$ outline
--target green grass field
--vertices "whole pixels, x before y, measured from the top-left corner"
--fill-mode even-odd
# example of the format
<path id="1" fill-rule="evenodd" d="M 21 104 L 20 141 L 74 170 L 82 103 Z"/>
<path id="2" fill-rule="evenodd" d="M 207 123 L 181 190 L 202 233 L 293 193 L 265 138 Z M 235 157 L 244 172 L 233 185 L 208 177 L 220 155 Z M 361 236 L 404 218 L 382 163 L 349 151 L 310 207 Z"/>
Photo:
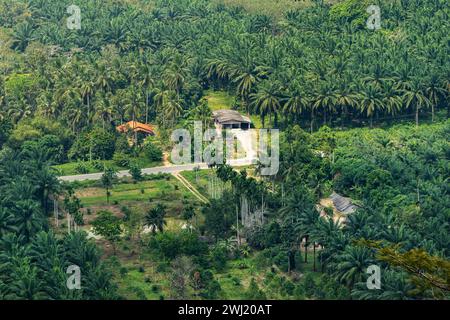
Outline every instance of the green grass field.
<path id="1" fill-rule="evenodd" d="M 110 203 L 120 202 L 118 203 L 126 202 L 149 201 L 149 199 L 171 201 L 195 199 L 193 195 L 179 182 L 176 179 L 172 178 L 169 180 L 164 179 L 140 182 L 135 184 L 116 184 L 111 191 Z M 96 206 L 107 205 L 104 188 L 92 187 L 77 190 L 77 195 L 81 200 L 83 205 L 88 206 Z"/>
<path id="2" fill-rule="evenodd" d="M 214 270 L 215 275 L 214 277 L 221 286 L 220 299 L 242 300 L 247 298 L 246 294 L 252 279 L 255 279 L 259 287 L 266 295 L 268 299 L 291 299 L 294 297 L 286 293 L 283 289 L 286 283 L 293 282 L 298 283 L 299 280 L 292 280 L 291 276 L 298 277 L 299 273 L 310 272 L 314 278 L 320 277 L 320 272 L 312 272 L 312 254 L 308 255 L 310 261 L 306 264 L 301 262 L 300 256 L 297 257 L 298 269 L 290 275 L 279 270 L 272 272 L 269 267 L 259 267 L 256 261 L 257 257 L 257 253 L 253 252 L 249 257 L 235 259 L 228 262 L 226 268 L 221 272 Z M 147 254 L 143 254 L 141 259 L 131 260 L 122 260 L 122 266 L 128 271 L 124 274 L 116 274 L 117 283 L 119 287 L 120 294 L 128 299 L 140 299 L 144 298 L 150 300 L 158 300 L 162 298 L 166 299 L 170 297 L 170 268 L 166 270 L 164 262 L 158 261 L 157 257 Z M 192 287 L 187 289 L 192 295 Z"/>

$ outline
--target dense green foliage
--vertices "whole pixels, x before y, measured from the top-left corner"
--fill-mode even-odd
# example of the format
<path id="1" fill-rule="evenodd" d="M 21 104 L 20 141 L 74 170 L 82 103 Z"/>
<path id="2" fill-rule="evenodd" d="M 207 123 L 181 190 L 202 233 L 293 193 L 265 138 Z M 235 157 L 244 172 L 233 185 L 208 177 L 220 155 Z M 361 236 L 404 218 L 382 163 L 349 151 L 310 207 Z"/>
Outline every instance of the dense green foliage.
<path id="1" fill-rule="evenodd" d="M 384 299 L 429 299 L 448 298 L 448 262 L 450 243 L 450 200 L 448 187 L 450 146 L 449 63 L 448 55 L 449 3 L 445 0 L 414 0 L 378 1 L 382 12 L 381 30 L 369 30 L 366 26 L 368 1 L 309 1 L 303 9 L 275 10 L 271 13 L 246 12 L 243 7 L 226 5 L 217 0 L 91 0 L 0 0 L 0 299 L 118 299 L 116 284 L 130 271 L 126 267 L 113 269 L 103 261 L 97 245 L 83 232 L 71 231 L 64 235 L 52 225 L 51 208 L 54 199 L 63 200 L 65 213 L 79 225 L 84 224 L 82 206 L 73 189 L 60 184 L 51 165 L 68 164 L 76 173 L 104 172 L 99 184 L 106 190 L 106 203 L 113 212 L 95 209 L 94 231 L 113 246 L 113 256 L 118 259 L 152 260 L 171 290 L 162 294 L 158 285 L 152 285 L 152 297 L 218 299 L 239 292 L 241 298 Z M 157 163 L 163 160 L 163 149 L 169 146 L 170 129 L 181 127 L 192 129 L 192 120 L 201 120 L 205 128 L 212 125 L 211 112 L 204 92 L 224 91 L 234 99 L 231 107 L 261 118 L 261 125 L 281 128 L 280 172 L 274 177 L 259 177 L 260 167 L 238 171 L 220 165 L 214 172 L 226 187 L 222 195 L 195 209 L 184 199 L 169 199 L 167 189 L 181 187 L 167 183 L 147 197 L 143 187 L 138 197 L 130 187 L 115 199 L 110 199 L 117 180 L 116 169 L 130 167 L 135 186 L 143 178 L 141 160 Z M 352 198 L 358 209 L 339 224 L 332 209 L 317 206 L 334 191 Z M 158 137 L 146 139 L 139 135 L 118 133 L 116 127 L 132 120 L 154 125 Z M 163 201 L 180 200 L 185 231 L 174 231 L 167 221 L 175 216 Z M 368 265 L 380 265 L 382 273 L 382 290 L 372 291 L 365 286 Z M 82 290 L 68 290 L 66 269 L 73 264 L 82 269 Z M 68 30 L 66 23 L 68 6 L 74 4 L 81 8 L 81 30 Z M 144 200 L 150 207 L 116 209 L 122 196 Z M 246 204 L 256 214 L 250 221 L 241 214 Z M 415 124 L 386 126 L 404 119 L 415 119 Z M 146 293 L 137 286 L 135 296 L 145 299 Z M 440 281 L 429 281 L 423 274 L 434 276 Z"/>
<path id="2" fill-rule="evenodd" d="M 302 239 L 320 246 L 319 257 L 321 269 L 350 290 L 354 298 L 406 299 L 427 297 L 436 298 L 448 295 L 448 291 L 415 281 L 416 275 L 406 268 L 400 268 L 397 262 L 391 265 L 379 257 L 373 249 L 360 245 L 355 241 L 363 239 L 396 246 L 401 254 L 418 247 L 425 253 L 435 257 L 427 259 L 439 264 L 428 267 L 436 272 L 448 275 L 449 269 L 437 259 L 449 260 L 450 205 L 446 180 L 449 174 L 449 150 L 450 122 L 437 125 L 422 126 L 419 130 L 411 126 L 399 126 L 386 130 L 353 129 L 349 131 L 335 132 L 324 129 L 312 135 L 305 134 L 299 127 L 293 127 L 284 134 L 281 152 L 282 158 L 282 169 L 277 177 L 276 202 L 269 202 L 267 216 L 268 222 L 247 229 L 247 238 L 254 249 L 267 249 L 278 248 L 277 252 L 284 252 L 286 258 L 273 255 L 271 259 L 285 270 L 296 269 L 295 257 Z M 319 215 L 315 203 L 330 193 L 330 188 L 353 198 L 360 208 L 348 216 L 343 227 L 335 220 Z M 367 267 L 373 264 L 382 265 L 384 284 L 381 291 L 369 291 L 365 286 Z M 235 188 L 246 183 L 230 171 L 222 167 L 218 173 L 223 179 L 234 181 Z M 248 195 L 253 194 L 252 199 L 260 199 L 259 189 L 247 182 Z M 240 201 L 243 193 L 237 188 L 235 203 Z"/>
<path id="3" fill-rule="evenodd" d="M 365 29 L 365 23 L 353 23 L 368 16 L 362 4 L 347 0 L 331 8 L 321 4 L 299 11 L 288 11 L 279 23 L 268 16 L 247 14 L 238 8 L 212 4 L 208 0 L 186 1 L 157 1 L 152 8 L 114 1 L 79 2 L 82 14 L 82 30 L 70 30 L 64 25 L 68 1 L 16 1 L 12 4 L 14 11 L 3 0 L 0 12 L 13 12 L 13 16 L 2 15 L 0 22 L 5 27 L 8 40 L 5 44 L 13 49 L 2 48 L 2 53 L 17 59 L 16 65 L 2 66 L 2 115 L 15 121 L 38 114 L 62 121 L 76 133 L 94 124 L 107 125 L 137 119 L 145 121 L 155 118 L 162 127 L 172 126 L 179 122 L 179 117 L 187 117 L 207 87 L 225 88 L 237 93 L 242 108 L 266 117 L 279 116 L 286 122 L 310 121 L 313 128 L 315 119 L 320 118 L 326 123 L 347 123 L 351 120 L 360 120 L 412 114 L 418 115 L 443 107 L 448 96 L 448 63 L 446 47 L 449 9 L 447 1 L 396 1 L 381 3 L 382 29 L 376 32 Z"/>
<path id="4" fill-rule="evenodd" d="M 111 274 L 109 270 L 100 259 L 100 252 L 94 243 L 86 239 L 86 233 L 73 233 L 62 236 L 56 235 L 51 231 L 48 216 L 48 208 L 50 201 L 50 197 L 62 191 L 61 187 L 54 174 L 46 162 L 44 149 L 30 149 L 24 145 L 24 149 L 19 153 L 5 151 L 0 154 L 0 248 L 0 299 L 116 299 L 115 287 L 111 282 Z M 71 290 L 65 285 L 69 276 L 66 272 L 68 267 L 73 265 L 78 266 L 81 270 L 81 290 Z"/>

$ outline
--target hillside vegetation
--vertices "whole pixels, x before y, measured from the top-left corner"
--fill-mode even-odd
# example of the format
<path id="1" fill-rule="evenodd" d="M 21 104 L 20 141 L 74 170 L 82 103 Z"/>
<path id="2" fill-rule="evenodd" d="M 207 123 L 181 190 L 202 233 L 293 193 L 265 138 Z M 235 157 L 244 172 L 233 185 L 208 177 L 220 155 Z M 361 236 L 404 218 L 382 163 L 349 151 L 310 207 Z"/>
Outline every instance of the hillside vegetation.
<path id="1" fill-rule="evenodd" d="M 161 0 L 0 0 L 0 299 L 392 299 L 448 299 L 450 274 L 449 119 L 450 66 L 448 40 L 450 4 L 448 0 L 417 0 L 375 1 L 381 12 L 380 28 L 371 27 L 367 10 L 370 1 L 349 0 L 339 1 Z M 167 164 L 174 142 L 170 137 L 175 129 L 193 130 L 193 121 L 201 121 L 204 129 L 213 128 L 212 111 L 223 108 L 236 110 L 251 117 L 254 127 L 280 129 L 280 170 L 274 176 L 262 176 L 262 162 L 243 169 L 214 164 L 208 171 L 152 176 L 143 175 L 143 167 Z M 98 181 L 63 183 L 56 176 L 95 172 L 102 172 Z M 337 193 L 355 205 L 353 212 L 339 212 L 329 204 Z M 67 287 L 67 269 L 79 266 L 82 275 L 79 289 Z M 368 290 L 368 267 L 380 269 L 382 289 Z M 146 123 L 152 130 L 119 132 L 117 127 L 132 121 Z M 66 21 L 75 18 L 80 8 L 80 29 Z M 117 169 L 129 170 L 131 177 L 118 179 Z"/>

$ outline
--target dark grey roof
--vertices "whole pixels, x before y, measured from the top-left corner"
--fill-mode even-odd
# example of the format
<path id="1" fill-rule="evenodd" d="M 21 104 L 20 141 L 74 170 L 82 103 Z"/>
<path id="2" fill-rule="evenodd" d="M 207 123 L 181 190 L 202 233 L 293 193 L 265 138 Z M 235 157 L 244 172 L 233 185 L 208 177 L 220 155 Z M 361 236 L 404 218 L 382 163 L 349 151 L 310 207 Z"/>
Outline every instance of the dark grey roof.
<path id="1" fill-rule="evenodd" d="M 213 118 L 219 122 L 220 123 L 226 123 L 228 122 L 233 123 L 237 122 L 242 123 L 251 123 L 251 121 L 248 117 L 244 116 L 237 111 L 233 110 L 218 110 L 213 112 Z"/>
<path id="2" fill-rule="evenodd" d="M 353 204 L 351 199 L 346 197 L 344 197 L 334 192 L 333 193 L 330 197 L 333 202 L 334 207 L 340 212 L 347 214 L 350 214 L 354 212 L 359 208 L 357 205 Z"/>

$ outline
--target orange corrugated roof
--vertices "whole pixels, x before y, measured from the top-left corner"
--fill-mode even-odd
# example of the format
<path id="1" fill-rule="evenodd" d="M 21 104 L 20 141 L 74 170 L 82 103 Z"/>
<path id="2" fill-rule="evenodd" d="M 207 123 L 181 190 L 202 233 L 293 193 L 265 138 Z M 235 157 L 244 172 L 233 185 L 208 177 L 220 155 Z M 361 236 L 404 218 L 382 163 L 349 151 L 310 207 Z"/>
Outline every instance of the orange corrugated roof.
<path id="1" fill-rule="evenodd" d="M 118 125 L 117 130 L 120 132 L 125 132 L 129 130 L 130 129 L 134 131 L 143 131 L 150 134 L 154 134 L 154 129 L 152 126 L 138 122 L 134 121 L 131 121 L 127 123 L 119 126 Z"/>

